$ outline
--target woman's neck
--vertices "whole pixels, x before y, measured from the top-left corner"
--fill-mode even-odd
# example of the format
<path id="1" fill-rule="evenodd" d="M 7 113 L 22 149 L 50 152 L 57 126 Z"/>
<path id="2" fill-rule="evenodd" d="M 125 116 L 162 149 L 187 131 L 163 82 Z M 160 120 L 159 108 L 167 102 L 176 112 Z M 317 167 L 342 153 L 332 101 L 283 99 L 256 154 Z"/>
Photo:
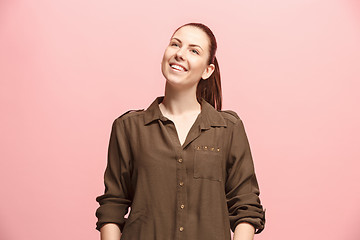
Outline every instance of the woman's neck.
<path id="1" fill-rule="evenodd" d="M 201 111 L 201 104 L 197 101 L 196 92 L 197 91 L 190 91 L 192 90 L 184 91 L 171 91 L 168 86 L 166 89 L 165 87 L 165 93 L 163 101 L 159 104 L 159 106 L 163 113 L 168 115 L 177 117 L 178 116 L 191 115 L 195 114 L 196 115 L 200 113 Z"/>

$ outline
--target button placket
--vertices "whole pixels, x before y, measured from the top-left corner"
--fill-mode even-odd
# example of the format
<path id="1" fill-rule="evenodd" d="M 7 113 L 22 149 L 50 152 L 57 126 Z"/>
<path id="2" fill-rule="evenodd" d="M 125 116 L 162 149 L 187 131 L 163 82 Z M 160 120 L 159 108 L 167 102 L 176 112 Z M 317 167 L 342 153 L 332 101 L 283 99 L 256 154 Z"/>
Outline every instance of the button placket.
<path id="1" fill-rule="evenodd" d="M 186 201 L 186 188 L 184 187 L 185 183 L 186 175 L 186 168 L 184 160 L 182 156 L 181 155 L 182 149 L 179 149 L 179 150 L 176 161 L 177 171 L 177 205 L 177 220 L 178 234 L 180 235 L 176 236 L 177 240 L 183 239 L 183 235 L 184 227 L 186 217 L 185 216 L 186 212 L 184 212 L 185 205 Z"/>

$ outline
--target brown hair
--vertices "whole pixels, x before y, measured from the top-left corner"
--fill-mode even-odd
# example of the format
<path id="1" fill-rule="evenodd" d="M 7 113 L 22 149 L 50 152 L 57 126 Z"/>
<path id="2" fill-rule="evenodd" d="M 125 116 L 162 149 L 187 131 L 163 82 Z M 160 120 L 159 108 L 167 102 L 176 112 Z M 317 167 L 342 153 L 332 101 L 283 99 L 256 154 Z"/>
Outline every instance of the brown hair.
<path id="1" fill-rule="evenodd" d="M 222 103 L 221 80 L 219 66 L 216 57 L 217 44 L 216 39 L 212 31 L 205 25 L 201 23 L 195 23 L 191 22 L 193 23 L 188 23 L 183 25 L 179 27 L 175 30 L 173 35 L 181 28 L 185 26 L 191 26 L 196 27 L 204 31 L 207 35 L 209 39 L 210 43 L 209 50 L 210 48 L 210 54 L 208 61 L 209 66 L 211 63 L 215 65 L 215 68 L 212 74 L 209 78 L 205 80 L 201 78 L 197 86 L 196 95 L 198 102 L 201 102 L 201 98 L 204 98 L 208 102 L 215 108 L 221 111 Z"/>

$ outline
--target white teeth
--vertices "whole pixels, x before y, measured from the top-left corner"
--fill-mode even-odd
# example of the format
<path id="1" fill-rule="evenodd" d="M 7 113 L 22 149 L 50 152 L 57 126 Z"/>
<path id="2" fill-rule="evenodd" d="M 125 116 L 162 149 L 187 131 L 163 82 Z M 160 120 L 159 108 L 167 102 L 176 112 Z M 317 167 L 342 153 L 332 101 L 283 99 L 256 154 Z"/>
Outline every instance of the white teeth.
<path id="1" fill-rule="evenodd" d="M 181 71 L 185 71 L 186 70 L 181 67 L 177 65 L 170 65 L 171 67 L 177 69 Z"/>

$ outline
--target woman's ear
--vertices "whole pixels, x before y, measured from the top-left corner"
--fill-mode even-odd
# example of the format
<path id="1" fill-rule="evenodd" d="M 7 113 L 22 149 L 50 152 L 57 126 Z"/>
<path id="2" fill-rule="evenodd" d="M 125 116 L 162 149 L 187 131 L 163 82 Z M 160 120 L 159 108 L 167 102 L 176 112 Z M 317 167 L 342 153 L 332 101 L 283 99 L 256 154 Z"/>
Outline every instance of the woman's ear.
<path id="1" fill-rule="evenodd" d="M 215 65 L 213 64 L 211 64 L 207 66 L 202 75 L 202 79 L 205 80 L 209 78 L 211 76 L 215 69 Z"/>

